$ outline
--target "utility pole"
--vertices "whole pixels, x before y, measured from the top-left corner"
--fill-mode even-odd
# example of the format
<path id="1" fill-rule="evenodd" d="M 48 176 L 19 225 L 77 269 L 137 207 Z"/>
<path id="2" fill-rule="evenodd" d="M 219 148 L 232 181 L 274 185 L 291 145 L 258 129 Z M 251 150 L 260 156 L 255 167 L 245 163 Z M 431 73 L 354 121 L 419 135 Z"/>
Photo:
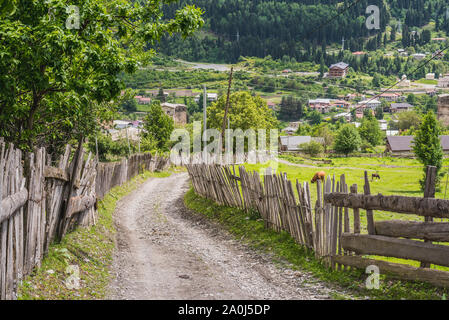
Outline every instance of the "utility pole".
<path id="1" fill-rule="evenodd" d="M 222 128 L 222 141 L 224 147 L 225 132 L 226 128 L 227 118 L 229 108 L 230 98 L 230 94 L 232 82 L 233 72 L 233 66 L 231 69 L 228 87 L 227 98 L 226 104 L 225 111 Z"/>
<path id="2" fill-rule="evenodd" d="M 342 51 L 344 51 L 344 47 L 345 41 L 344 36 L 342 39 Z"/>
<path id="3" fill-rule="evenodd" d="M 207 90 L 206 85 L 203 85 L 204 89 L 203 98 L 203 134 L 206 132 L 207 128 Z"/>

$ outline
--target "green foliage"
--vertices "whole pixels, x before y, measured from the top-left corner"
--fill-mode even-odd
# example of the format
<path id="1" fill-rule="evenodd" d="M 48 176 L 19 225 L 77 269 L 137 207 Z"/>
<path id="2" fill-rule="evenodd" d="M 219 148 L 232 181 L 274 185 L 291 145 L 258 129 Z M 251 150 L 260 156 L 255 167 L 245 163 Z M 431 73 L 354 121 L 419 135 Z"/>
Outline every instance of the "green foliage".
<path id="1" fill-rule="evenodd" d="M 265 100 L 258 96 L 253 97 L 249 92 L 237 92 L 230 95 L 230 105 L 231 107 L 228 114 L 231 129 L 241 129 L 244 131 L 250 129 L 274 129 L 278 127 L 278 122 L 269 108 Z M 226 96 L 221 96 L 219 100 L 210 106 L 207 111 L 208 119 L 208 128 L 215 128 L 221 132 L 226 105 Z"/>
<path id="2" fill-rule="evenodd" d="M 144 120 L 144 128 L 145 130 L 143 134 L 144 138 L 153 140 L 157 142 L 157 148 L 164 151 L 168 151 L 168 145 L 172 131 L 174 130 L 174 122 L 173 118 L 167 115 L 163 110 L 158 100 L 156 102 L 151 105 L 150 110 L 148 114 Z"/>
<path id="3" fill-rule="evenodd" d="M 330 147 L 331 148 L 334 143 L 335 139 L 335 135 L 332 129 L 331 130 L 331 125 L 327 124 L 323 124 L 319 126 L 318 126 L 314 129 L 312 134 L 314 137 L 318 137 L 323 139 L 322 146 L 323 144 L 324 150 L 326 153 Z"/>
<path id="4" fill-rule="evenodd" d="M 443 152 L 440 140 L 441 128 L 433 112 L 429 111 L 424 117 L 422 123 L 416 133 L 414 139 L 413 151 L 419 160 L 424 166 L 424 171 L 426 171 L 427 166 L 435 166 L 437 169 L 437 182 L 438 180 L 438 174 L 442 168 Z M 424 189 L 425 176 L 421 182 L 421 184 Z"/>
<path id="5" fill-rule="evenodd" d="M 397 113 L 398 124 L 398 128 L 401 130 L 407 130 L 413 128 L 417 128 L 421 123 L 422 119 L 420 115 L 415 111 L 405 111 L 407 112 L 402 112 L 398 114 Z"/>
<path id="6" fill-rule="evenodd" d="M 304 107 L 300 99 L 296 98 L 295 99 L 293 96 L 283 97 L 280 106 L 279 117 L 278 115 L 279 120 L 286 121 L 297 121 L 301 119 L 303 117 L 304 113 Z"/>
<path id="7" fill-rule="evenodd" d="M 372 146 L 376 146 L 382 143 L 383 141 L 384 135 L 380 128 L 379 124 L 376 118 L 372 117 L 366 117 L 362 119 L 361 126 L 358 128 L 361 139 L 366 141 Z"/>
<path id="8" fill-rule="evenodd" d="M 335 142 L 334 148 L 336 152 L 342 153 L 347 155 L 353 152 L 358 150 L 360 147 L 362 142 L 359 134 L 355 126 L 350 124 L 345 124 L 347 125 L 342 126 L 338 132 Z"/>
<path id="9" fill-rule="evenodd" d="M 79 8 L 80 18 L 79 26 L 70 27 L 71 16 L 66 11 L 67 1 L 59 0 L 39 1 L 17 0 L 16 11 L 0 21 L 0 136 L 24 149 L 43 146 L 54 152 L 72 138 L 86 136 L 96 130 L 98 119 L 108 120 L 113 112 L 118 111 L 120 91 L 125 87 L 117 77 L 121 72 L 133 73 L 139 65 L 147 64 L 154 51 L 146 49 L 147 45 L 155 44 L 164 34 L 178 33 L 186 37 L 203 25 L 202 10 L 190 5 L 180 8 L 175 12 L 172 19 L 164 19 L 161 14 L 165 1 L 155 0 L 149 5 L 142 5 L 138 2 L 123 0 L 100 1 L 80 0 L 73 3 Z M 12 1 L 2 1 L 1 5 Z"/>
<path id="10" fill-rule="evenodd" d="M 323 145 L 321 143 L 314 141 L 309 142 L 311 143 L 306 143 L 302 144 L 299 146 L 302 151 L 303 152 L 308 155 L 312 157 L 316 157 L 323 153 L 324 149 Z"/>
<path id="11" fill-rule="evenodd" d="M 121 109 L 127 113 L 137 112 L 137 102 L 133 97 L 126 100 L 121 103 Z"/>

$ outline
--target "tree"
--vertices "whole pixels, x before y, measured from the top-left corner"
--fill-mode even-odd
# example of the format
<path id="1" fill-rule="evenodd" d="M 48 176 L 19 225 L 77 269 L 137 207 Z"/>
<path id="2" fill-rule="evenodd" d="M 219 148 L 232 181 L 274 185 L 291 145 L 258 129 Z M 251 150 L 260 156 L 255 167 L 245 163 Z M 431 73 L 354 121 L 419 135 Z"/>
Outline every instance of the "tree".
<path id="1" fill-rule="evenodd" d="M 149 6 L 146 2 L 120 0 L 100 1 L 80 0 L 74 2 L 78 10 L 67 10 L 67 1 L 60 0 L 42 1 L 18 0 L 15 12 L 0 20 L 0 101 L 0 136 L 26 150 L 45 145 L 50 152 L 56 152 L 71 139 L 82 137 L 99 129 L 97 125 L 99 121 L 111 120 L 120 105 L 120 93 L 124 88 L 124 84 L 117 75 L 125 72 L 132 73 L 140 66 L 148 64 L 154 51 L 145 49 L 154 45 L 163 35 L 178 33 L 186 37 L 203 25 L 202 11 L 193 5 L 180 8 L 174 13 L 172 19 L 162 18 L 162 12 L 165 1 L 153 0 Z"/>
<path id="2" fill-rule="evenodd" d="M 397 115 L 398 121 L 398 126 L 399 130 L 407 130 L 412 128 L 413 127 L 417 128 L 421 123 L 422 120 L 420 115 L 417 112 L 413 111 L 405 111 L 407 112 L 402 112 Z"/>
<path id="3" fill-rule="evenodd" d="M 321 113 L 316 110 L 313 110 L 313 111 L 309 113 L 308 118 L 310 122 L 311 125 L 319 125 L 322 121 L 322 117 Z"/>
<path id="4" fill-rule="evenodd" d="M 379 120 L 383 120 L 384 116 L 384 107 L 382 106 L 378 106 L 377 108 L 376 106 L 375 114 L 375 118 Z M 384 103 L 381 104 L 384 105 Z"/>
<path id="5" fill-rule="evenodd" d="M 304 113 L 304 108 L 302 102 L 298 99 L 293 97 L 293 96 L 290 96 L 286 97 L 282 97 L 282 102 L 281 100 L 279 115 L 279 119 L 285 121 L 297 121 L 301 119 L 303 117 Z"/>
<path id="6" fill-rule="evenodd" d="M 164 91 L 164 89 L 162 88 L 160 88 L 156 97 L 156 99 L 160 101 L 161 103 L 165 103 L 166 101 L 166 97 Z"/>
<path id="7" fill-rule="evenodd" d="M 442 167 L 443 151 L 440 139 L 441 131 L 441 127 L 433 112 L 429 111 L 424 117 L 422 123 L 416 132 L 414 139 L 413 149 L 415 154 L 419 160 L 424 166 L 424 173 L 426 170 L 427 166 L 435 166 L 437 169 L 437 181 L 439 181 L 439 173 Z M 422 187 L 424 188 L 425 176 L 420 182 Z"/>
<path id="8" fill-rule="evenodd" d="M 325 124 L 318 127 L 313 134 L 314 137 L 318 137 L 323 139 L 322 144 L 324 148 L 324 152 L 327 152 L 329 148 L 331 148 L 334 143 L 335 139 L 335 135 L 331 129 L 330 130 L 329 125 Z"/>
<path id="9" fill-rule="evenodd" d="M 258 96 L 254 97 L 248 92 L 244 91 L 231 94 L 230 99 L 230 109 L 228 113 L 231 129 L 241 129 L 244 131 L 250 129 L 272 129 L 277 128 L 278 122 L 269 108 L 265 100 Z M 221 96 L 217 102 L 211 104 L 207 111 L 208 123 L 208 128 L 214 128 L 221 131 L 222 127 L 226 104 L 226 96 Z"/>
<path id="10" fill-rule="evenodd" d="M 362 121 L 361 125 L 358 130 L 361 138 L 369 143 L 373 147 L 377 146 L 382 143 L 383 137 L 383 133 L 380 129 L 379 123 L 378 122 L 376 118 L 372 117 L 370 118 L 364 118 Z"/>
<path id="11" fill-rule="evenodd" d="M 123 101 L 121 105 L 121 109 L 128 113 L 136 112 L 137 110 L 137 102 L 134 98 L 130 98 L 128 99 Z"/>
<path id="12" fill-rule="evenodd" d="M 161 106 L 159 101 L 153 103 L 150 107 L 148 114 L 144 120 L 144 128 L 145 130 L 143 134 L 144 138 L 150 139 L 154 141 L 159 149 L 165 151 L 168 149 L 168 144 L 171 134 L 174 129 L 174 122 L 173 118 L 167 115 L 163 110 Z"/>
<path id="13" fill-rule="evenodd" d="M 312 157 L 315 157 L 323 153 L 324 149 L 322 144 L 318 142 L 314 141 L 312 141 L 308 143 L 304 143 L 300 145 L 299 144 L 299 148 L 306 154 Z"/>
<path id="14" fill-rule="evenodd" d="M 355 126 L 351 124 L 347 124 L 342 126 L 338 132 L 335 142 L 334 150 L 338 152 L 347 155 L 359 149 L 361 145 L 361 139 L 359 134 Z"/>

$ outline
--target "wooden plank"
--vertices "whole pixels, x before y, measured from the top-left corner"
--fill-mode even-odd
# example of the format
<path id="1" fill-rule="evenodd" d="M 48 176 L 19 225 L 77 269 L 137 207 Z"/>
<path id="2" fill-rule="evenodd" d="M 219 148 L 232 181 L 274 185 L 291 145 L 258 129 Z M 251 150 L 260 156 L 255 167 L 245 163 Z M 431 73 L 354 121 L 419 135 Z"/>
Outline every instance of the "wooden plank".
<path id="1" fill-rule="evenodd" d="M 449 246 L 438 245 L 417 241 L 405 239 L 399 239 L 382 236 L 367 235 L 347 234 L 343 234 L 341 239 L 343 248 L 348 250 L 353 251 L 357 254 L 366 255 L 375 255 L 422 261 L 443 266 L 449 266 Z"/>
<path id="2" fill-rule="evenodd" d="M 335 193 L 325 195 L 325 201 L 336 206 L 369 210 L 376 210 L 423 216 L 428 216 L 436 218 L 449 218 L 449 200 L 426 198 L 396 196 L 370 195 L 355 194 Z"/>
<path id="3" fill-rule="evenodd" d="M 358 208 L 354 208 L 353 210 L 354 222 L 353 220 L 354 228 L 354 233 L 356 234 L 360 234 L 361 230 L 360 216 L 360 212 Z M 357 194 L 357 184 L 353 184 L 355 185 L 351 186 L 350 190 L 352 194 Z"/>
<path id="4" fill-rule="evenodd" d="M 425 184 L 424 197 L 427 198 L 435 198 L 436 186 L 436 178 L 437 168 L 434 166 L 428 166 L 426 172 L 426 180 Z M 430 268 L 430 264 L 423 262 L 421 262 L 421 268 Z M 432 222 L 434 218 L 426 216 L 425 219 L 426 222 Z M 428 242 L 427 239 L 426 242 Z"/>
<path id="5" fill-rule="evenodd" d="M 94 206 L 97 200 L 96 196 L 76 196 L 71 198 L 70 197 L 71 205 L 70 210 L 68 214 L 69 217 L 75 214 L 86 210 Z"/>
<path id="6" fill-rule="evenodd" d="M 28 197 L 28 191 L 25 187 L 21 191 L 9 196 L 1 201 L 0 222 L 1 223 L 10 218 L 13 213 L 25 205 L 27 201 Z"/>
<path id="7" fill-rule="evenodd" d="M 393 220 L 391 221 L 379 221 L 375 223 L 376 234 L 379 235 L 399 238 L 399 237 L 411 239 L 421 239 L 439 242 L 449 242 L 449 223 L 427 222 L 402 221 L 400 220 Z"/>
<path id="8" fill-rule="evenodd" d="M 380 273 L 383 274 L 392 275 L 397 278 L 412 281 L 420 281 L 427 282 L 438 287 L 444 287 L 449 288 L 449 272 L 439 270 L 418 268 L 407 265 L 372 259 L 368 259 L 357 256 L 336 256 L 332 259 L 337 263 L 361 269 L 366 270 L 367 266 L 374 265 L 379 267 Z"/>
<path id="9" fill-rule="evenodd" d="M 56 179 L 68 182 L 69 180 L 69 175 L 67 171 L 61 168 L 52 167 L 50 166 L 45 166 L 44 171 L 44 176 L 45 178 L 49 178 Z"/>
<path id="10" fill-rule="evenodd" d="M 374 223 L 373 210 L 369 209 L 366 210 L 367 227 L 368 233 L 371 235 L 375 234 Z M 364 194 L 366 195 L 370 195 L 370 186 L 368 176 L 368 174 L 366 170 L 364 173 L 365 180 L 364 189 Z"/>

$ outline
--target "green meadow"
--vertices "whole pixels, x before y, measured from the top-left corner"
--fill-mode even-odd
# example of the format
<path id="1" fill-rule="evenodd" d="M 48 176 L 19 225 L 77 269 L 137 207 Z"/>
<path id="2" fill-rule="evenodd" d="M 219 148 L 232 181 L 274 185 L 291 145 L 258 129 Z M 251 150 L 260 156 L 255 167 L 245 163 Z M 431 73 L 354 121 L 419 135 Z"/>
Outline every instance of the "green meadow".
<path id="1" fill-rule="evenodd" d="M 423 166 L 418 161 L 413 159 L 391 158 L 380 157 L 376 158 L 351 157 L 345 158 L 328 158 L 325 160 L 332 160 L 332 164 L 323 164 L 318 161 L 290 156 L 281 156 L 280 160 L 289 162 L 291 164 L 281 163 L 277 163 L 278 166 L 276 172 L 287 173 L 287 178 L 294 182 L 299 181 L 300 183 L 309 182 L 317 171 L 325 171 L 327 176 L 334 177 L 336 181 L 340 181 L 340 176 L 344 174 L 348 187 L 354 184 L 358 185 L 358 193 L 362 193 L 364 184 L 364 172 L 367 171 L 370 182 L 371 194 L 394 195 L 417 197 L 423 197 L 419 182 L 424 176 Z M 392 220 L 424 221 L 424 218 L 416 215 L 399 214 L 391 212 L 375 211 L 374 216 L 375 221 Z M 449 198 L 449 189 L 445 197 L 446 183 L 448 168 L 444 167 L 442 171 L 445 175 L 441 177 L 441 183 L 437 187 L 436 198 L 446 199 Z M 376 257 L 383 260 L 419 266 L 419 262 L 394 258 Z M 247 171 L 259 171 L 266 167 L 268 164 L 245 164 Z M 364 210 L 360 210 L 362 233 L 367 233 L 366 214 Z M 310 184 L 312 203 L 316 202 L 317 192 L 316 185 Z M 378 173 L 382 179 L 371 181 L 371 173 Z M 449 271 L 449 268 L 437 266 L 432 266 L 432 268 Z M 449 159 L 444 159 L 444 166 L 449 166 Z M 351 225 L 353 221 L 352 210 L 350 210 Z M 436 221 L 442 221 L 442 219 L 436 219 Z"/>

